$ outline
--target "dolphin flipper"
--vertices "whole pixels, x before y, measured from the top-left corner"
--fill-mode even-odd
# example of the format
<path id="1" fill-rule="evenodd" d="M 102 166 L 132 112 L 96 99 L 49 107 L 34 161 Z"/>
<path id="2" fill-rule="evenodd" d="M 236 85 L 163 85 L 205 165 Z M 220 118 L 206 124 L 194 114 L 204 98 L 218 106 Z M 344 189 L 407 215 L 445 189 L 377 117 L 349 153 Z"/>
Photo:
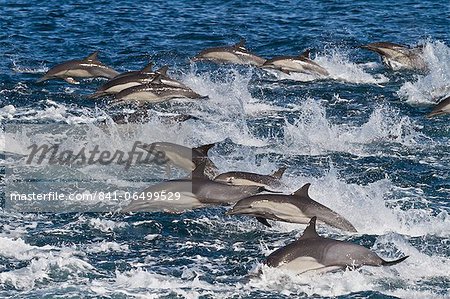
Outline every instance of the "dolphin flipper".
<path id="1" fill-rule="evenodd" d="M 267 220 L 266 218 L 258 217 L 255 218 L 259 221 L 257 222 L 259 222 L 264 225 L 271 228 L 272 226 Z"/>

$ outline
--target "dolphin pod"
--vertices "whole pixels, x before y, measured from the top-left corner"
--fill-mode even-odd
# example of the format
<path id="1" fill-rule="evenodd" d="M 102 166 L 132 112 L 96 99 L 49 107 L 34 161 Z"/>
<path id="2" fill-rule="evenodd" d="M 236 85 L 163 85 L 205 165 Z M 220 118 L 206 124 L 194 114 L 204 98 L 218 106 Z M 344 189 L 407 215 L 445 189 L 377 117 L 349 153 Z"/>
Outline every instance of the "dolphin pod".
<path id="1" fill-rule="evenodd" d="M 259 221 L 267 226 L 271 226 L 266 219 L 272 220 L 296 223 L 307 224 L 311 217 L 317 216 L 320 221 L 328 225 L 350 232 L 358 232 L 350 222 L 340 215 L 327 207 L 310 198 L 308 192 L 310 184 L 308 183 L 290 195 L 272 194 L 264 194 L 252 196 L 242 199 L 235 204 L 232 209 L 226 212 L 227 215 L 243 215 L 254 216 Z"/>
<path id="2" fill-rule="evenodd" d="M 190 179 L 179 179 L 163 182 L 143 190 L 138 200 L 132 200 L 130 204 L 120 211 L 124 213 L 131 212 L 150 212 L 161 211 L 177 213 L 213 205 L 228 205 L 248 196 L 256 194 L 267 190 L 263 187 L 259 186 L 240 186 L 230 185 L 214 181 L 207 177 L 204 173 L 206 162 L 201 162 L 193 172 Z M 170 200 L 163 200 L 155 199 L 156 195 L 160 196 L 163 190 L 166 195 L 174 197 Z"/>
<path id="3" fill-rule="evenodd" d="M 364 266 L 389 266 L 397 264 L 405 260 L 409 256 L 405 256 L 393 261 L 386 261 L 368 249 L 360 245 L 348 242 L 336 240 L 319 236 L 315 228 L 317 217 L 313 216 L 310 221 L 302 236 L 296 241 L 274 251 L 267 257 L 264 263 L 270 267 L 276 267 L 295 272 L 299 274 L 311 271 L 327 272 L 347 268 L 352 269 Z"/>

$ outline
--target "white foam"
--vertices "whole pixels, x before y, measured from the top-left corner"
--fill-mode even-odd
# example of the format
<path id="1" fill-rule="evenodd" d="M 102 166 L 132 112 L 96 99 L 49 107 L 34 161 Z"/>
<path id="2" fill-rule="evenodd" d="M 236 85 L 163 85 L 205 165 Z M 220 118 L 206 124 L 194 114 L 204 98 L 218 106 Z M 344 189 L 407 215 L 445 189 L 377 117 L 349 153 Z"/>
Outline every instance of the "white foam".
<path id="1" fill-rule="evenodd" d="M 292 154 L 320 155 L 329 152 L 345 152 L 364 156 L 370 153 L 369 149 L 371 144 L 383 142 L 398 143 L 405 146 L 415 146 L 425 138 L 422 134 L 413 130 L 414 124 L 412 120 L 406 116 L 400 116 L 398 111 L 384 107 L 377 107 L 371 114 L 367 122 L 361 125 L 343 124 L 333 124 L 327 117 L 325 109 L 320 103 L 311 99 L 304 101 L 299 112 L 298 120 L 292 124 L 286 121 L 283 151 Z"/>
<path id="2" fill-rule="evenodd" d="M 420 105 L 436 103 L 443 97 L 450 95 L 450 47 L 442 42 L 438 41 L 429 41 L 425 43 L 424 52 L 424 58 L 430 70 L 424 75 L 418 75 L 415 77 L 415 81 L 404 83 L 398 92 L 398 95 L 403 98 L 410 104 Z"/>

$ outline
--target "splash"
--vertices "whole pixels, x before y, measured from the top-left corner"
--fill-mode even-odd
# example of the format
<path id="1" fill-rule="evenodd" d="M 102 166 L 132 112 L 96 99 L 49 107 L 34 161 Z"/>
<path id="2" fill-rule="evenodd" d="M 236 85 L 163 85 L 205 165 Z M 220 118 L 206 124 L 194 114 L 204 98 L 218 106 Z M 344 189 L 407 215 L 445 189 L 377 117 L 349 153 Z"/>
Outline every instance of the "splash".
<path id="1" fill-rule="evenodd" d="M 415 124 L 406 116 L 400 116 L 398 112 L 386 107 L 379 107 L 374 109 L 367 122 L 359 126 L 348 124 L 334 124 L 327 118 L 325 108 L 318 102 L 308 98 L 303 104 L 299 113 L 298 120 L 292 124 L 287 121 L 285 127 L 284 146 L 284 150 L 293 154 L 319 155 L 334 151 L 337 152 L 345 152 L 357 155 L 368 155 L 370 151 L 370 145 L 382 142 L 397 143 L 406 146 L 415 146 L 423 136 L 419 133 L 413 130 Z"/>
<path id="2" fill-rule="evenodd" d="M 424 58 L 428 65 L 430 71 L 425 75 L 416 75 L 416 81 L 404 83 L 398 92 L 399 96 L 406 99 L 407 103 L 416 105 L 421 104 L 430 104 L 438 102 L 441 98 L 450 94 L 450 47 L 439 41 L 429 41 L 425 43 L 424 52 Z"/>

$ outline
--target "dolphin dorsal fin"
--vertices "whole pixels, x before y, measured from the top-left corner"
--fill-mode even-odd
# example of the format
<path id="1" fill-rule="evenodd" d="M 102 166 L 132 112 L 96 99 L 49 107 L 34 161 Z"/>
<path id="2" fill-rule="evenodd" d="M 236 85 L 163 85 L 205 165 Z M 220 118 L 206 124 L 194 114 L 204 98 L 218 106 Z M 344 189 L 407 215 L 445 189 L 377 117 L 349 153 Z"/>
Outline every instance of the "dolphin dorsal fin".
<path id="1" fill-rule="evenodd" d="M 192 149 L 194 150 L 201 153 L 203 156 L 207 156 L 208 155 L 208 151 L 213 147 L 217 144 L 215 143 L 213 143 L 209 144 L 203 145 Z"/>
<path id="2" fill-rule="evenodd" d="M 156 73 L 160 74 L 164 76 L 167 76 L 167 72 L 169 67 L 170 66 L 166 65 L 162 67 L 157 70 Z"/>
<path id="3" fill-rule="evenodd" d="M 282 167 L 280 168 L 271 175 L 273 177 L 278 178 L 276 179 L 281 179 L 281 177 L 282 177 L 284 173 L 287 168 L 288 167 Z"/>
<path id="4" fill-rule="evenodd" d="M 87 56 L 84 60 L 87 61 L 98 61 L 98 55 L 99 51 L 98 50 L 94 52 Z"/>
<path id="5" fill-rule="evenodd" d="M 157 74 L 153 79 L 151 82 L 151 83 L 158 84 L 162 84 L 161 78 L 161 74 Z"/>
<path id="6" fill-rule="evenodd" d="M 299 189 L 293 193 L 291 194 L 293 195 L 301 197 L 309 197 L 308 192 L 309 188 L 311 184 L 309 183 L 307 183 L 304 185 Z"/>
<path id="7" fill-rule="evenodd" d="M 153 66 L 154 65 L 153 62 L 149 62 L 145 67 L 141 69 L 141 72 L 144 73 L 148 73 L 152 72 Z"/>
<path id="8" fill-rule="evenodd" d="M 315 216 L 311 218 L 311 219 L 308 226 L 307 227 L 304 231 L 302 235 L 299 239 L 300 240 L 315 238 L 316 238 L 320 237 L 317 232 L 316 229 L 316 223 L 317 217 Z"/>
<path id="9" fill-rule="evenodd" d="M 244 38 L 240 38 L 242 39 L 237 43 L 234 45 L 234 48 L 244 48 L 245 50 L 245 46 L 246 40 Z"/>
<path id="10" fill-rule="evenodd" d="M 206 161 L 199 162 L 201 163 L 196 164 L 196 168 L 192 171 L 191 177 L 192 179 L 197 178 L 206 178 L 205 171 L 206 165 Z"/>

